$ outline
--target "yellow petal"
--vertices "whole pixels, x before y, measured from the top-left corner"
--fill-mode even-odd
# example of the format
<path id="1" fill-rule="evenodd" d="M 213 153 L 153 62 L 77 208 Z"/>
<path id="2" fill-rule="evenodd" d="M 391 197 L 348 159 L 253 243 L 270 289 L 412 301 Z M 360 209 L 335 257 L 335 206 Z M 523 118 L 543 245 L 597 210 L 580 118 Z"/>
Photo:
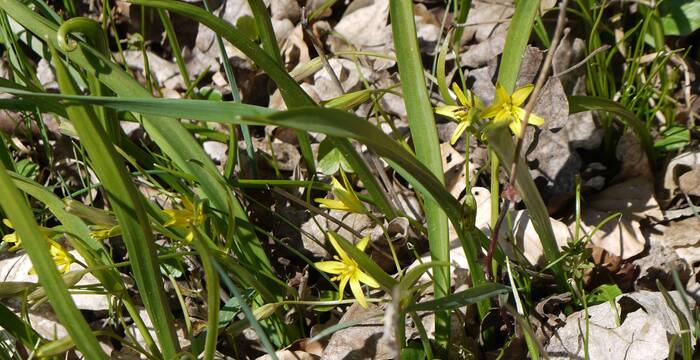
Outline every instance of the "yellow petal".
<path id="1" fill-rule="evenodd" d="M 508 93 L 504 87 L 499 83 L 497 83 L 496 86 L 496 94 L 493 105 L 491 106 L 499 106 L 510 99 Z"/>
<path id="2" fill-rule="evenodd" d="M 368 306 L 363 292 L 360 283 L 358 279 L 354 278 L 350 279 L 350 284 L 351 290 L 355 298 L 362 307 L 366 309 Z"/>
<path id="3" fill-rule="evenodd" d="M 544 120 L 542 117 L 538 116 L 533 113 L 531 113 L 528 119 L 528 123 L 536 126 L 540 126 L 544 124 Z"/>
<path id="4" fill-rule="evenodd" d="M 370 238 L 369 236 L 364 236 L 356 245 L 356 246 L 360 251 L 364 251 L 366 248 L 369 242 Z"/>
<path id="5" fill-rule="evenodd" d="M 482 113 L 481 116 L 486 119 L 495 117 L 502 109 L 502 105 L 501 107 L 500 104 L 494 104 L 485 109 Z"/>
<path id="6" fill-rule="evenodd" d="M 459 106 L 455 106 L 447 105 L 445 106 L 440 106 L 436 108 L 435 107 L 435 112 L 440 115 L 453 119 L 459 122 L 460 118 L 456 115 L 457 111 L 459 111 L 463 108 Z"/>
<path id="7" fill-rule="evenodd" d="M 462 135 L 463 133 L 469 125 L 469 121 L 461 121 L 457 126 L 451 137 L 450 142 L 451 145 L 454 145 L 459 139 Z"/>
<path id="8" fill-rule="evenodd" d="M 348 282 L 350 278 L 349 276 L 344 276 L 340 278 L 339 289 L 339 300 L 342 300 L 343 298 L 346 285 Z"/>
<path id="9" fill-rule="evenodd" d="M 501 111 L 496 114 L 496 115 L 493 120 L 493 123 L 500 126 L 510 122 L 513 120 L 511 115 L 509 112 L 505 111 Z"/>
<path id="10" fill-rule="evenodd" d="M 358 213 L 363 213 L 367 212 L 367 211 L 363 204 L 356 195 L 350 184 L 344 171 L 343 172 L 341 168 L 341 174 L 345 187 L 340 187 L 333 190 L 334 195 L 348 207 L 350 211 Z"/>
<path id="11" fill-rule="evenodd" d="M 338 189 L 343 189 L 343 185 L 334 177 L 332 177 L 331 180 L 333 190 Z"/>
<path id="12" fill-rule="evenodd" d="M 343 262 L 347 264 L 352 262 L 352 261 L 347 254 L 338 243 L 336 237 L 335 238 L 336 234 L 339 238 L 341 236 L 332 232 L 328 232 L 328 236 L 329 240 Z"/>
<path id="13" fill-rule="evenodd" d="M 324 272 L 336 275 L 340 274 L 348 268 L 344 263 L 337 261 L 321 261 L 323 262 L 318 262 L 314 264 L 317 269 Z"/>
<path id="14" fill-rule="evenodd" d="M 511 122 L 510 122 L 509 126 L 514 135 L 519 138 L 522 134 L 521 133 L 521 123 L 520 119 L 515 119 Z"/>
<path id="15" fill-rule="evenodd" d="M 458 85 L 457 83 L 452 83 L 452 88 L 457 98 L 461 105 L 469 107 L 473 106 L 472 102 L 470 101 L 469 100 L 465 94 Z"/>
<path id="16" fill-rule="evenodd" d="M 373 288 L 378 288 L 381 286 L 380 285 L 374 278 L 367 274 L 363 272 L 358 270 L 356 273 L 356 275 L 359 281 Z"/>
<path id="17" fill-rule="evenodd" d="M 319 206 L 323 208 L 334 209 L 344 211 L 349 211 L 349 209 L 342 201 L 333 199 L 332 199 L 317 198 L 313 200 L 321 205 Z"/>
<path id="18" fill-rule="evenodd" d="M 8 227 L 12 229 L 14 229 L 14 228 L 10 220 L 5 218 L 5 219 L 2 220 L 3 224 Z"/>
<path id="19" fill-rule="evenodd" d="M 534 86 L 534 85 L 530 84 L 525 86 L 524 86 L 516 90 L 511 97 L 513 107 L 514 106 L 519 106 L 525 102 L 525 101 L 533 90 Z"/>

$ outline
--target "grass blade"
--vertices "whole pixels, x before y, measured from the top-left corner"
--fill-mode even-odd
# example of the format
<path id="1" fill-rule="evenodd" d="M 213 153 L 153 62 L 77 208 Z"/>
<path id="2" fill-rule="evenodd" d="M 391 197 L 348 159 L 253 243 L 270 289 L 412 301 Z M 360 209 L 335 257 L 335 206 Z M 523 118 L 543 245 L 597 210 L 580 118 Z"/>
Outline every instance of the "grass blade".
<path id="1" fill-rule="evenodd" d="M 102 183 L 111 206 L 122 230 L 122 237 L 127 248 L 132 271 L 142 299 L 154 326 L 163 354 L 167 358 L 174 356 L 179 350 L 179 345 L 175 331 L 173 317 L 168 307 L 168 299 L 164 289 L 156 253 L 155 244 L 147 214 L 139 196 L 139 192 L 131 181 L 113 146 L 109 140 L 104 128 L 99 126 L 99 117 L 89 105 L 66 105 L 66 111 L 82 143 L 92 161 L 92 167 Z M 56 72 L 56 77 L 62 93 L 77 94 L 79 90 L 56 51 L 52 47 L 53 62 Z"/>
<path id="2" fill-rule="evenodd" d="M 84 318 L 73 302 L 68 290 L 57 269 L 49 252 L 49 247 L 43 236 L 25 199 L 13 183 L 4 166 L 0 165 L 0 196 L 3 200 L 0 205 L 14 226 L 18 234 L 23 240 L 22 246 L 26 250 L 54 311 L 70 336 L 75 339 L 81 339 L 77 346 L 84 356 L 91 359 L 108 359 Z"/>
<path id="3" fill-rule="evenodd" d="M 230 212 L 226 201 L 228 189 L 222 185 L 225 181 L 218 174 L 215 165 L 199 145 L 180 123 L 163 119 L 159 113 L 143 118 L 143 124 L 146 131 L 163 152 L 170 157 L 177 166 L 195 177 L 203 191 L 210 200 L 213 207 L 225 213 Z M 151 94 L 119 67 L 80 41 L 75 50 L 66 54 L 73 64 L 83 67 L 90 72 L 97 72 L 96 77 L 119 96 L 150 98 Z M 242 207 L 234 198 L 233 209 L 229 209 L 236 216 L 235 237 L 243 253 L 238 256 L 244 261 L 273 275 L 272 267 Z M 49 39 L 56 47 L 56 25 L 34 13 L 18 0 L 0 0 L 0 7 L 35 36 L 27 36 L 27 42 L 37 46 L 36 39 Z M 94 68 L 93 64 L 100 64 L 100 71 Z"/>
<path id="4" fill-rule="evenodd" d="M 411 305 L 406 310 L 410 312 L 417 311 L 447 311 L 456 309 L 467 305 L 474 304 L 488 298 L 501 294 L 510 292 L 510 287 L 501 284 L 486 282 L 472 287 L 466 290 L 445 296 L 445 297 Z"/>
<path id="5" fill-rule="evenodd" d="M 413 11 L 413 3 L 408 1 L 390 1 L 391 22 L 398 66 L 410 130 L 418 160 L 427 166 L 440 184 L 444 184 L 444 174 L 437 131 L 424 77 Z M 450 262 L 447 217 L 440 204 L 431 199 L 424 202 L 431 258 L 436 262 Z M 436 340 L 441 348 L 447 349 L 450 331 L 450 312 L 439 312 L 435 317 Z M 449 294 L 451 290 L 451 277 L 449 268 L 437 267 L 434 271 L 434 292 L 437 299 Z M 472 273 L 478 272 L 479 267 L 471 268 Z M 467 257 L 476 257 L 476 254 L 467 254 Z"/>
<path id="6" fill-rule="evenodd" d="M 522 57 L 527 45 L 539 6 L 539 1 L 520 1 L 516 8 L 507 35 L 498 75 L 498 82 L 511 94 L 514 90 L 522 61 Z M 546 257 L 549 262 L 555 262 L 559 257 L 558 245 L 553 232 L 546 207 L 524 161 L 521 157 L 518 161 L 515 186 L 526 205 L 534 227 L 539 236 Z M 501 128 L 489 133 L 488 137 L 489 143 L 497 155 L 503 168 L 509 172 L 514 160 L 515 146 L 511 138 L 509 130 Z M 558 284 L 562 289 L 567 287 L 565 276 L 562 266 L 558 263 L 551 267 Z"/>
<path id="7" fill-rule="evenodd" d="M 205 25 L 228 41 L 244 53 L 258 66 L 264 70 L 277 85 L 287 105 L 291 108 L 318 106 L 285 70 L 278 63 L 255 44 L 248 40 L 246 36 L 230 24 L 193 5 L 179 2 L 160 0 L 130 0 L 131 3 L 160 8 L 179 13 Z M 343 155 L 353 168 L 374 200 L 377 207 L 390 219 L 396 216 L 396 212 L 374 177 L 372 172 L 356 151 L 350 142 L 345 139 L 331 138 L 333 145 L 340 150 Z"/>

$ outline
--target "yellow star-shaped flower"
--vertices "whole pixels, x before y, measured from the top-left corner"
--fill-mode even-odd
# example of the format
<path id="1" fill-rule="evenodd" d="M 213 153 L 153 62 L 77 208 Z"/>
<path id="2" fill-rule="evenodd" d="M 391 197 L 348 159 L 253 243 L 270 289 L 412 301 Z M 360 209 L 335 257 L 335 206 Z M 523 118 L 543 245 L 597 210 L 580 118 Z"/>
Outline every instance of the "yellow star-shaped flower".
<path id="1" fill-rule="evenodd" d="M 162 211 L 170 218 L 163 224 L 166 227 L 174 227 L 184 229 L 188 232 L 185 238 L 186 242 L 191 242 L 194 237 L 193 227 L 203 224 L 206 216 L 203 211 L 203 203 L 198 203 L 196 207 L 190 200 L 182 196 L 181 201 L 184 209 L 170 209 Z"/>
<path id="2" fill-rule="evenodd" d="M 334 176 L 332 179 L 332 192 L 335 198 L 335 199 L 318 198 L 314 199 L 323 208 L 333 209 L 357 213 L 366 213 L 369 211 L 359 199 L 352 188 L 344 172 L 341 171 L 341 175 L 343 179 L 344 187 Z"/>
<path id="3" fill-rule="evenodd" d="M 530 84 L 518 89 L 510 96 L 501 84 L 497 84 L 496 93 L 496 97 L 493 104 L 486 109 L 482 114 L 484 118 L 493 118 L 493 124 L 497 126 L 508 125 L 513 133 L 518 137 L 522 137 L 521 130 L 521 124 L 525 116 L 525 110 L 520 107 L 525 101 L 533 90 L 534 86 Z M 527 123 L 538 126 L 544 124 L 544 119 L 532 113 L 531 113 Z"/>
<path id="4" fill-rule="evenodd" d="M 50 253 L 52 257 L 54 262 L 59 269 L 59 272 L 64 273 L 64 274 L 68 272 L 73 261 L 73 257 L 58 243 L 52 240 L 51 239 L 49 243 L 50 247 Z"/>
<path id="5" fill-rule="evenodd" d="M 435 112 L 440 115 L 450 118 L 456 121 L 458 125 L 451 137 L 450 142 L 453 145 L 471 124 L 476 114 L 476 110 L 481 109 L 481 101 L 469 91 L 465 94 L 458 85 L 457 83 L 453 83 L 452 88 L 461 106 L 450 105 L 440 106 L 435 108 Z"/>
<path id="6" fill-rule="evenodd" d="M 339 281 L 339 289 L 340 299 L 342 300 L 345 288 L 348 283 L 355 298 L 362 307 L 367 308 L 367 303 L 361 287 L 361 282 L 373 288 L 378 288 L 380 285 L 375 279 L 361 270 L 355 260 L 351 259 L 345 251 L 341 248 L 334 236 L 341 236 L 329 231 L 328 237 L 332 245 L 338 254 L 333 258 L 337 261 L 324 261 L 315 263 L 316 269 L 331 274 L 338 275 L 330 279 L 333 281 Z M 363 252 L 367 246 L 369 241 L 369 237 L 365 237 L 355 246 Z"/>

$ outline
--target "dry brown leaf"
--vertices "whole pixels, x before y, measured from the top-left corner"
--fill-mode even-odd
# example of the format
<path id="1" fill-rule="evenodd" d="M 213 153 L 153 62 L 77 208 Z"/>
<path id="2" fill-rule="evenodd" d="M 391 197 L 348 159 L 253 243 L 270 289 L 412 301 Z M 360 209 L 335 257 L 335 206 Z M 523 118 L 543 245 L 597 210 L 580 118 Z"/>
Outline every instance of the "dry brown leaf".
<path id="1" fill-rule="evenodd" d="M 592 243 L 615 255 L 619 256 L 624 260 L 632 257 L 642 252 L 646 244 L 646 240 L 640 229 L 640 221 L 650 218 L 660 219 L 662 214 L 654 196 L 653 184 L 644 178 L 635 178 L 622 183 L 614 185 L 597 194 L 582 204 L 582 216 L 581 227 L 585 234 L 592 234 L 593 229 L 609 216 L 617 212 L 621 212 L 621 217 L 609 222 L 592 236 Z"/>

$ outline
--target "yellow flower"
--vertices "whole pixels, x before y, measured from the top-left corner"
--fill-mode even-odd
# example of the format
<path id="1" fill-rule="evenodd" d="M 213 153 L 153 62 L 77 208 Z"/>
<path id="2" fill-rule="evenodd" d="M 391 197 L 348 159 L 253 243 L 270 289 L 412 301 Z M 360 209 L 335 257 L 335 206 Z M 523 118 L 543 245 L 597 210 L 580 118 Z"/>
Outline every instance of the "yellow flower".
<path id="1" fill-rule="evenodd" d="M 367 308 L 367 303 L 360 283 L 363 283 L 373 288 L 377 288 L 381 285 L 373 278 L 359 269 L 357 262 L 350 258 L 346 252 L 342 249 L 335 238 L 336 234 L 329 232 L 328 237 L 332 245 L 338 254 L 333 258 L 337 261 L 324 261 L 315 263 L 316 268 L 321 271 L 338 276 L 331 278 L 332 281 L 339 281 L 339 287 L 340 299 L 342 300 L 345 288 L 348 283 L 354 296 L 362 307 Z M 369 241 L 369 237 L 365 237 L 355 246 L 363 252 L 367 246 Z"/>
<path id="2" fill-rule="evenodd" d="M 19 236 L 16 231 L 15 232 L 3 236 L 2 240 L 4 242 L 13 244 L 15 244 L 8 249 L 10 251 L 14 251 L 18 250 L 21 246 L 21 240 Z M 3 219 L 3 223 L 8 227 L 12 229 L 14 229 L 13 225 L 12 224 L 9 219 Z"/>
<path id="3" fill-rule="evenodd" d="M 57 266 L 60 273 L 64 274 L 70 271 L 70 267 L 73 261 L 73 257 L 57 242 L 48 238 L 45 239 L 49 242 L 49 248 L 51 256 L 53 261 Z M 32 275 L 36 274 L 34 267 L 29 269 L 29 274 Z"/>
<path id="4" fill-rule="evenodd" d="M 203 224 L 206 216 L 203 212 L 203 203 L 198 203 L 196 208 L 187 198 L 183 197 L 181 199 L 184 209 L 170 209 L 162 211 L 170 218 L 163 224 L 166 228 L 170 226 L 183 229 L 188 232 L 185 238 L 186 242 L 190 242 L 194 239 L 193 227 Z"/>
<path id="5" fill-rule="evenodd" d="M 97 240 L 100 241 L 117 236 L 122 234 L 120 225 L 111 226 L 94 225 L 96 226 L 91 226 L 90 236 Z"/>
<path id="6" fill-rule="evenodd" d="M 314 199 L 323 208 L 333 209 L 358 213 L 367 213 L 368 211 L 364 205 L 359 199 L 350 185 L 345 173 L 341 171 L 341 174 L 345 187 L 334 177 L 332 179 L 332 192 L 335 198 L 335 199 L 318 198 Z"/>
<path id="7" fill-rule="evenodd" d="M 496 93 L 496 97 L 493 104 L 483 112 L 483 118 L 493 118 L 494 125 L 499 126 L 507 124 L 511 130 L 517 137 L 521 137 L 521 123 L 525 116 L 526 111 L 520 107 L 528 97 L 534 88 L 532 84 L 517 89 L 512 95 L 508 95 L 505 89 L 501 84 L 497 84 Z M 531 113 L 527 123 L 538 126 L 544 124 L 544 119 L 532 113 Z"/>
<path id="8" fill-rule="evenodd" d="M 463 133 L 471 124 L 472 120 L 475 116 L 475 111 L 482 107 L 480 100 L 469 91 L 465 94 L 456 83 L 452 83 L 452 88 L 461 106 L 448 105 L 436 107 L 435 112 L 438 114 L 455 120 L 458 124 L 451 137 L 450 144 L 456 143 L 459 138 Z"/>
<path id="9" fill-rule="evenodd" d="M 50 249 L 50 253 L 52 257 L 54 262 L 58 266 L 60 273 L 66 273 L 70 270 L 70 266 L 73 261 L 72 256 L 59 244 L 53 240 L 49 240 Z"/>

